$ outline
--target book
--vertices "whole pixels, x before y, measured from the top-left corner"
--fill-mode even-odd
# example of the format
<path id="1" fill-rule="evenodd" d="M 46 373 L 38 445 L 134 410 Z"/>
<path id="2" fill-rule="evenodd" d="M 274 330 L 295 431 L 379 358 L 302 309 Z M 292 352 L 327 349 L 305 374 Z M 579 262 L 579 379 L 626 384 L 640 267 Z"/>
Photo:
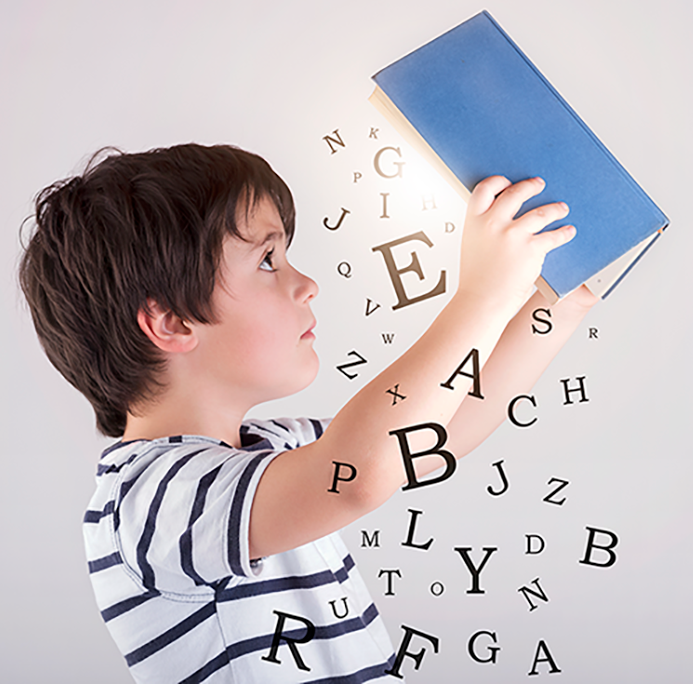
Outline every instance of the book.
<path id="1" fill-rule="evenodd" d="M 575 239 L 547 254 L 537 287 L 552 304 L 585 282 L 597 296 L 606 297 L 659 237 L 669 221 L 663 213 L 486 10 L 478 14 L 374 74 L 376 88 L 370 100 L 393 125 L 467 200 L 473 187 L 486 176 L 503 175 L 513 182 L 540 175 L 548 184 L 543 192 L 523 205 L 522 213 L 549 202 L 565 201 L 571 209 L 567 219 L 548 225 L 546 231 L 571 222 L 578 229 Z"/>

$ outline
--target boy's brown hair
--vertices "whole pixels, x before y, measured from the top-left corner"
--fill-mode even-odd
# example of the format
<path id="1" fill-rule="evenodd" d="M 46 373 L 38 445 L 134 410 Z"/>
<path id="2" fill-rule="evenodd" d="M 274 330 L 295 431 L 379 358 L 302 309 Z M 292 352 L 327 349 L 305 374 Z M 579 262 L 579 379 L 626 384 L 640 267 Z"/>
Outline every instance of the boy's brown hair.
<path id="1" fill-rule="evenodd" d="M 51 363 L 75 387 L 86 396 L 95 410 L 98 429 L 107 436 L 120 437 L 125 430 L 128 409 L 156 394 L 164 361 L 137 323 L 137 313 L 151 298 L 183 319 L 215 323 L 211 300 L 226 234 L 243 239 L 236 225 L 237 211 L 249 211 L 258 200 L 267 196 L 276 204 L 289 242 L 293 236 L 295 215 L 290 189 L 261 157 L 226 144 L 209 147 L 191 144 L 127 155 L 111 149 L 94 156 L 83 174 L 54 184 L 37 195 L 34 228 L 20 263 L 19 277 L 39 339 Z"/>

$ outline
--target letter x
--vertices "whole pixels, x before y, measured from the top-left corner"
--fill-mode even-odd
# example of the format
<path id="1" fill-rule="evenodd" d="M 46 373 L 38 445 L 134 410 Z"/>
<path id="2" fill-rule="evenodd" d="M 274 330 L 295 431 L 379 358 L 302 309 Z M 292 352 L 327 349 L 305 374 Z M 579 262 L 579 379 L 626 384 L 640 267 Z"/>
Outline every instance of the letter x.
<path id="1" fill-rule="evenodd" d="M 399 385 L 397 384 L 392 388 L 385 391 L 393 396 L 393 400 L 392 405 L 396 405 L 398 399 L 404 400 L 407 397 L 398 393 Z"/>

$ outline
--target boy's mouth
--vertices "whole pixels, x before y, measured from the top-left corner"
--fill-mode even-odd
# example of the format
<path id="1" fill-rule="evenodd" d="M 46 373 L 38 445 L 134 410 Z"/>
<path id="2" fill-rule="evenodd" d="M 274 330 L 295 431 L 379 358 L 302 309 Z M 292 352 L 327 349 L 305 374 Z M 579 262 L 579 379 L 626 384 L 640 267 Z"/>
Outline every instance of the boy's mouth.
<path id="1" fill-rule="evenodd" d="M 313 339 L 315 338 L 315 334 L 313 333 L 313 329 L 314 329 L 316 325 L 316 321 L 313 321 L 312 323 L 306 331 L 301 335 L 301 339 Z"/>

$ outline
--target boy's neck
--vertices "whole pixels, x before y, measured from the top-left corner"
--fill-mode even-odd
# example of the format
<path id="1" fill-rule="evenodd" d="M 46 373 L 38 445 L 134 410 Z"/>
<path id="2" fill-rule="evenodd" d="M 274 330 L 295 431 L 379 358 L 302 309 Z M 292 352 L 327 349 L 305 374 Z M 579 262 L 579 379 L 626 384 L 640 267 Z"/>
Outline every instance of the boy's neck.
<path id="1" fill-rule="evenodd" d="M 163 396 L 140 407 L 133 413 L 128 412 L 126 428 L 121 440 L 126 441 L 142 439 L 150 440 L 177 435 L 199 435 L 221 440 L 234 447 L 241 447 L 240 426 L 247 410 L 240 410 L 227 402 L 213 400 L 208 396 L 204 402 L 196 400 L 190 392 L 184 397 L 176 396 L 170 391 Z"/>

